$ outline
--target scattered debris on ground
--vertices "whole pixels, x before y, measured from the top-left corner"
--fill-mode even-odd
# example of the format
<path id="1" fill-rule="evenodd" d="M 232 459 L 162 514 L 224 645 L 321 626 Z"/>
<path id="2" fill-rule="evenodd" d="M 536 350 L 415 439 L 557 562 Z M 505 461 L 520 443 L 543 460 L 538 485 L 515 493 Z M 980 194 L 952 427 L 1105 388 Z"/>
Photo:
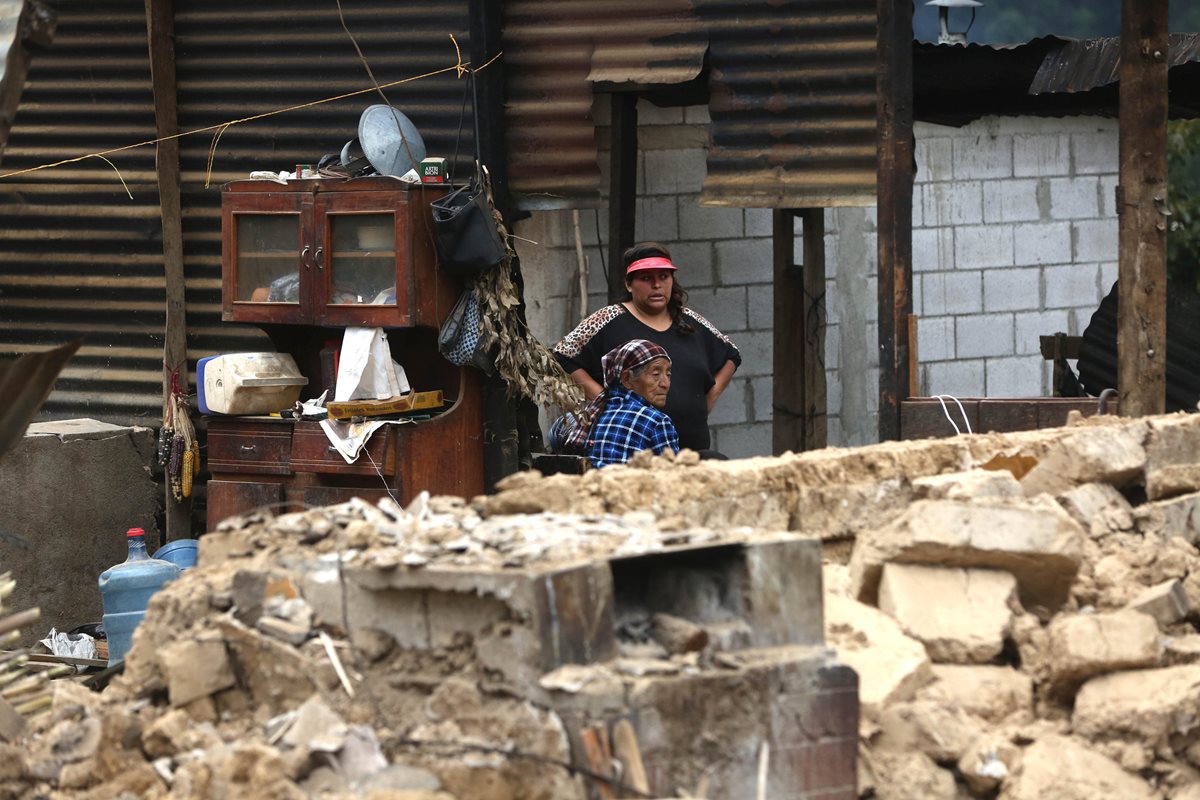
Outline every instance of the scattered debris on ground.
<path id="1" fill-rule="evenodd" d="M 854 782 L 836 772 L 859 752 L 857 793 L 880 798 L 1197 798 L 1200 775 L 1200 417 L 1176 415 L 1135 421 L 1098 417 L 1052 431 L 959 437 L 720 463 L 659 457 L 577 476 L 512 475 L 496 495 L 469 501 L 421 497 L 409 505 L 352 503 L 295 514 L 236 517 L 201 539 L 200 565 L 154 597 L 121 676 L 97 694 L 72 681 L 55 681 L 52 709 L 31 721 L 22 739 L 0 745 L 0 798 L 372 798 L 376 800 L 520 800 L 628 796 L 750 797 L 761 764 L 775 787 L 825 779 L 828 796 L 854 796 Z M 822 731 L 804 733 L 805 758 L 776 755 L 783 717 L 802 719 L 814 703 L 772 716 L 768 708 L 824 697 Z"/>

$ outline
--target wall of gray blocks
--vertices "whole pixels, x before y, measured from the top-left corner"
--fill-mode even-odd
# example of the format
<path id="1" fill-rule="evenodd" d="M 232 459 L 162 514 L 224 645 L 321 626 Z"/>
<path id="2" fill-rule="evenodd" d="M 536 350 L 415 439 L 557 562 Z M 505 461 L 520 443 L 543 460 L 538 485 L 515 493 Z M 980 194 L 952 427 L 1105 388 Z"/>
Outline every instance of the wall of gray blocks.
<path id="1" fill-rule="evenodd" d="M 1116 278 L 1117 230 L 1114 195 L 1117 178 L 1117 122 L 1101 118 L 987 118 L 958 129 L 920 123 L 915 128 L 917 171 L 913 200 L 913 311 L 918 317 L 919 390 L 925 395 L 1020 397 L 1050 395 L 1051 368 L 1039 356 L 1038 336 L 1060 332 L 1079 335 Z M 770 210 L 700 206 L 699 197 L 705 173 L 706 108 L 662 109 L 639 103 L 639 154 L 636 238 L 661 241 L 670 247 L 691 306 L 730 336 L 741 349 L 744 362 L 710 417 L 715 447 L 735 458 L 771 453 L 773 315 Z M 828 444 L 848 447 L 877 441 L 878 348 L 876 318 L 877 257 L 875 208 L 834 208 L 826 211 Z M 574 212 L 540 211 L 517 225 L 531 329 L 549 347 L 583 316 L 605 304 L 604 267 L 609 257 L 605 208 L 578 210 L 579 232 L 588 266 L 587 301 L 579 301 Z M 599 98 L 595 118 L 608 118 Z M 798 221 L 796 263 L 802 262 Z"/>

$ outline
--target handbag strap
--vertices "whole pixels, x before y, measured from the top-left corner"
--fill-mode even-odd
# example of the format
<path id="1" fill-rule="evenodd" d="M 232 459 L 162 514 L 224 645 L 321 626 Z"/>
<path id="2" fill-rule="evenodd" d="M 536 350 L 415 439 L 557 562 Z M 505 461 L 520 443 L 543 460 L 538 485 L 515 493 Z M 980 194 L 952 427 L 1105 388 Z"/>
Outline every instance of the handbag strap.
<path id="1" fill-rule="evenodd" d="M 473 177 L 474 183 L 482 186 L 482 163 L 480 139 L 480 130 L 477 110 L 478 106 L 478 98 L 474 70 L 467 69 L 467 85 L 464 89 L 464 94 L 461 108 L 459 125 L 455 143 L 454 156 L 451 165 L 451 171 L 457 163 L 468 95 L 472 97 L 472 113 L 474 137 L 473 141 L 474 159 L 474 172 Z M 452 184 L 453 180 L 452 173 L 449 177 Z"/>

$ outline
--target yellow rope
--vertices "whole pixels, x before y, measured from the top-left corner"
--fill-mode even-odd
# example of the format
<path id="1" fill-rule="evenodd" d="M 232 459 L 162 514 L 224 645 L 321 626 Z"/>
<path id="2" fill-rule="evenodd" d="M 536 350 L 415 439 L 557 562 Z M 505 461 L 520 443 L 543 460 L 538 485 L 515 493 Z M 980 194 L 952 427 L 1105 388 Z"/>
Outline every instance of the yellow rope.
<path id="1" fill-rule="evenodd" d="M 450 37 L 456 50 L 456 63 L 451 66 L 387 83 L 378 87 L 374 86 L 306 103 L 279 109 L 145 141 L 0 174 L 0 180 L 78 162 L 95 157 L 103 158 L 112 154 L 200 133 L 215 132 L 208 159 L 208 175 L 210 176 L 216 147 L 222 133 L 232 125 L 255 121 L 277 115 L 305 109 L 408 83 L 454 71 L 459 79 L 467 71 L 477 72 L 486 68 L 501 56 L 502 51 L 476 70 L 471 70 L 468 63 L 463 63 L 457 42 L 451 33 Z"/>

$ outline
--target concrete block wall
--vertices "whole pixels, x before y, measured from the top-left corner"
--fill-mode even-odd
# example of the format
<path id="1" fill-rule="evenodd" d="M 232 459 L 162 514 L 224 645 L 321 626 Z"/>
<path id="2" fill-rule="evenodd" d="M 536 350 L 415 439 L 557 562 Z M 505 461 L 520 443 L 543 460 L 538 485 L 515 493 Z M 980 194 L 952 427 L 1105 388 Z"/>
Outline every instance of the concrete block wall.
<path id="1" fill-rule="evenodd" d="M 1039 356 L 1038 336 L 1059 331 L 1079 335 L 1116 276 L 1116 121 L 1104 119 L 990 118 L 958 129 L 921 123 L 916 126 L 917 177 L 913 197 L 914 312 L 917 316 L 920 393 L 1004 397 L 1050 395 L 1051 369 Z M 704 107 L 662 109 L 639 103 L 639 154 L 636 238 L 660 240 L 671 248 L 692 306 L 730 336 L 742 351 L 743 363 L 710 418 L 715 447 L 734 457 L 768 454 L 771 449 L 773 311 L 770 210 L 699 206 L 709 119 Z M 831 445 L 862 445 L 877 440 L 878 371 L 876 213 L 874 207 L 830 209 L 826 211 L 828 440 Z M 550 346 L 582 318 L 572 211 L 545 211 L 517 225 L 532 330 Z M 587 312 L 605 304 L 603 264 L 608 257 L 606 209 L 579 210 L 580 236 L 589 266 Z M 608 118 L 602 97 L 597 100 L 596 119 Z M 803 261 L 798 239 L 795 263 Z"/>

